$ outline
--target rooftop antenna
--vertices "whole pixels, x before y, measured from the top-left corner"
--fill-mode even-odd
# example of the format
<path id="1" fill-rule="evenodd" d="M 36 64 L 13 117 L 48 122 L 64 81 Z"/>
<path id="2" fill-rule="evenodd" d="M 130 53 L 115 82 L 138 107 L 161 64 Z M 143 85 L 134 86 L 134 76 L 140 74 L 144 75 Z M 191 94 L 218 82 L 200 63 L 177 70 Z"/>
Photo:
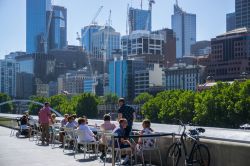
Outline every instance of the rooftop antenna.
<path id="1" fill-rule="evenodd" d="M 141 0 L 141 10 L 143 5 L 143 0 Z"/>
<path id="2" fill-rule="evenodd" d="M 176 0 L 176 4 L 178 7 L 178 0 Z"/>

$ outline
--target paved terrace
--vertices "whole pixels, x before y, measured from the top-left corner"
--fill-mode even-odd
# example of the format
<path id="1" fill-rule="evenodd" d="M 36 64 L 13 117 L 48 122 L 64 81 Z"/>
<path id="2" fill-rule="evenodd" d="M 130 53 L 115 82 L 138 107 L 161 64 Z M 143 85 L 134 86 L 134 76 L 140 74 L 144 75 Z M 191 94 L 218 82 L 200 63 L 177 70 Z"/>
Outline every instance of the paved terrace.
<path id="1" fill-rule="evenodd" d="M 63 149 L 59 148 L 52 149 L 51 146 L 42 146 L 38 145 L 26 138 L 18 138 L 14 136 L 10 137 L 10 128 L 0 127 L 0 166 L 57 166 L 98 166 L 105 165 L 98 159 L 88 159 L 88 155 L 86 156 L 86 160 L 82 159 L 84 158 L 83 154 L 77 154 L 75 159 L 70 151 L 66 151 L 63 154 Z M 111 164 L 106 164 L 107 166 L 111 166 Z"/>

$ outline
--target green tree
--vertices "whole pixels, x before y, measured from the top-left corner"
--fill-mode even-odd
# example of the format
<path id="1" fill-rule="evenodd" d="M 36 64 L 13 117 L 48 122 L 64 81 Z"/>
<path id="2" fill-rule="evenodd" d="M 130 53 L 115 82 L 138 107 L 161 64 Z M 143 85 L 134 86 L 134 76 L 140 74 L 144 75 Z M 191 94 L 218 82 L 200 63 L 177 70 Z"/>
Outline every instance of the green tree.
<path id="1" fill-rule="evenodd" d="M 119 98 L 116 94 L 110 93 L 108 94 L 106 94 L 103 99 L 103 103 L 106 104 L 117 104 Z"/>
<path id="2" fill-rule="evenodd" d="M 6 104 L 5 104 L 1 106 L 0 107 L 0 113 L 11 113 L 12 108 L 13 110 L 13 105 L 10 103 Z M 0 103 L 11 100 L 10 96 L 8 96 L 8 95 L 4 93 L 0 93 Z"/>
<path id="3" fill-rule="evenodd" d="M 98 102 L 97 97 L 92 94 L 88 93 L 84 93 L 73 97 L 71 101 L 72 109 L 75 110 L 78 116 L 82 116 L 84 115 L 88 117 L 89 118 L 96 118 L 98 114 L 98 110 L 97 108 Z"/>
<path id="4" fill-rule="evenodd" d="M 59 112 L 63 114 L 67 113 L 68 106 L 66 106 L 70 104 L 70 103 L 67 98 L 67 96 L 60 94 L 59 95 L 51 96 L 49 99 L 50 104 L 52 108 Z"/>
<path id="5" fill-rule="evenodd" d="M 29 111 L 31 115 L 38 115 L 39 111 L 42 107 L 43 106 L 34 103 L 30 103 L 29 107 Z M 49 101 L 49 99 L 45 97 L 41 96 L 32 96 L 31 95 L 30 100 L 37 102 L 42 103 L 42 104 Z"/>
<path id="6" fill-rule="evenodd" d="M 144 92 L 146 93 L 143 93 L 139 94 L 136 98 L 135 96 L 134 103 L 137 104 L 143 104 L 147 102 L 148 101 L 154 97 L 148 93 Z"/>

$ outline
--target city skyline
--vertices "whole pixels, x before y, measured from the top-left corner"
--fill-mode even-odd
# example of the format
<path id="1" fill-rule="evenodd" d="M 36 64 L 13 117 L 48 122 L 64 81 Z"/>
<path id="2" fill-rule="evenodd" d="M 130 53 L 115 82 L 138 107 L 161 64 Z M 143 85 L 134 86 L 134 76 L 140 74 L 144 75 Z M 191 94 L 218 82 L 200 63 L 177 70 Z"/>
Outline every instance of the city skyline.
<path id="1" fill-rule="evenodd" d="M 73 4 L 66 0 L 54 0 L 53 4 L 62 6 L 68 9 L 68 43 L 71 44 L 78 45 L 78 41 L 76 39 L 76 32 L 80 32 L 81 28 L 88 25 L 99 7 L 103 4 L 104 8 L 98 17 L 97 20 L 100 25 L 104 25 L 108 18 L 110 8 L 112 11 L 112 26 L 124 36 L 126 33 L 126 22 L 127 4 L 132 2 L 129 0 L 109 0 L 109 4 L 106 0 L 98 0 L 86 2 L 87 1 L 75 0 Z M 178 3 L 185 11 L 197 14 L 197 40 L 208 40 L 226 31 L 226 13 L 234 12 L 234 0 L 222 0 L 218 2 L 215 0 L 205 0 L 201 2 L 198 0 L 191 0 L 188 2 L 183 0 Z M 26 20 L 25 16 L 26 4 L 25 0 L 18 1 L 12 0 L 0 0 L 0 20 L 5 26 L 1 27 L 2 31 L 0 33 L 1 36 L 0 59 L 10 52 L 17 51 L 25 51 L 26 44 L 25 38 Z M 174 1 L 157 0 L 155 5 L 153 5 L 152 20 L 152 30 L 160 29 L 165 27 L 170 28 L 171 26 L 171 14 L 173 14 L 173 7 Z M 133 7 L 140 8 L 140 1 L 135 2 L 135 0 L 133 2 Z M 142 8 L 147 9 L 148 5 L 146 0 Z M 10 13 L 11 11 L 16 11 Z M 8 15 L 8 17 L 4 16 Z"/>

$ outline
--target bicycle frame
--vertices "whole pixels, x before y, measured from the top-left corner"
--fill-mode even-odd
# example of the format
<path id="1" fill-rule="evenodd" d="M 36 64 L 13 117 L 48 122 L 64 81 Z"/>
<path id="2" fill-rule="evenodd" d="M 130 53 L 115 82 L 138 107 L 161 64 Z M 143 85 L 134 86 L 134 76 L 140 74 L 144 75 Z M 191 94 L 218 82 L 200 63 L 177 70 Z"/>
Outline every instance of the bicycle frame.
<path id="1" fill-rule="evenodd" d="M 194 160 L 191 157 L 194 152 L 195 149 L 198 143 L 197 140 L 198 142 L 198 140 L 194 138 L 190 135 L 186 134 L 186 127 L 181 121 L 181 126 L 184 128 L 178 143 L 179 148 L 181 148 L 181 146 L 183 147 L 185 158 L 185 165 L 187 165 L 187 166 L 191 164 L 192 166 L 193 162 L 192 160 Z M 192 148 L 189 154 L 185 143 L 186 136 L 187 137 L 188 137 L 193 141 Z"/>

